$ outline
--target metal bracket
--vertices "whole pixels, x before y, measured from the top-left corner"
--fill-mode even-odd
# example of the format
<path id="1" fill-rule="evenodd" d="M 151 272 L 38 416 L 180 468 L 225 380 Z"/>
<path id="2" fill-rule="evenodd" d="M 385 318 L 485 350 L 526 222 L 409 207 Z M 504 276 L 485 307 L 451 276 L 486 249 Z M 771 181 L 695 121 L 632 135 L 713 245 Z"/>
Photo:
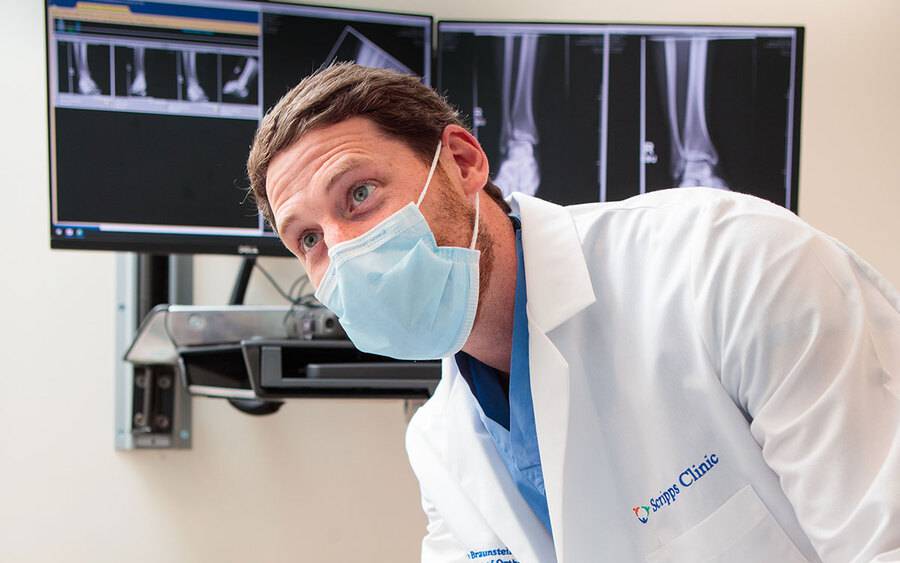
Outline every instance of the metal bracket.
<path id="1" fill-rule="evenodd" d="M 123 359 L 135 336 L 140 320 L 157 302 L 192 303 L 192 257 L 179 255 L 166 257 L 140 256 L 133 254 L 118 254 L 116 260 L 116 346 L 115 447 L 124 450 L 150 448 L 191 448 L 191 412 L 190 395 L 181 383 L 182 379 L 172 365 L 156 365 L 134 366 Z"/>

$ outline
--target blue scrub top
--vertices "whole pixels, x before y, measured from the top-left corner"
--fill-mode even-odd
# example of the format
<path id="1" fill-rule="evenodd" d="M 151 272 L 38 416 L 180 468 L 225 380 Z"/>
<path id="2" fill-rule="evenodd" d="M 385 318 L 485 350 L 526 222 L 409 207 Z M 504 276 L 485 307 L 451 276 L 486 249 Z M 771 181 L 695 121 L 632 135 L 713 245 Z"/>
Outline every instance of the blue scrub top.
<path id="1" fill-rule="evenodd" d="M 537 440 L 530 382 L 527 314 L 526 309 L 526 285 L 521 235 L 521 225 L 518 218 L 512 217 L 516 229 L 517 279 L 515 294 L 514 318 L 508 399 L 501 385 L 498 371 L 463 352 L 456 353 L 455 358 L 461 373 L 468 383 L 480 407 L 480 416 L 520 493 L 547 530 L 552 534 Z"/>

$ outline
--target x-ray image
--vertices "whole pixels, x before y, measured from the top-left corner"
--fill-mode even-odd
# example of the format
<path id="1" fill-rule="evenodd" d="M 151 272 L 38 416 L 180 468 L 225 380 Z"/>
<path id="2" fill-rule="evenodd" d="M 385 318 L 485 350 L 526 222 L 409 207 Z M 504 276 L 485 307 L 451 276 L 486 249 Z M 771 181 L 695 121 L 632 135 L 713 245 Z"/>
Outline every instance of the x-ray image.
<path id="1" fill-rule="evenodd" d="M 401 25 L 355 21 L 351 25 L 344 21 L 266 12 L 263 16 L 263 58 L 266 62 L 263 77 L 264 105 L 268 108 L 275 104 L 286 92 L 306 76 L 323 66 L 336 61 L 353 61 L 366 66 L 389 69 L 421 76 L 426 74 L 423 57 L 426 47 L 424 30 Z"/>
<path id="2" fill-rule="evenodd" d="M 710 135 L 706 114 L 707 86 L 707 75 L 706 68 L 709 40 L 705 38 L 667 38 L 651 43 L 657 60 L 658 82 L 667 120 L 670 149 L 670 167 L 671 185 L 678 187 L 691 187 L 702 186 L 718 188 L 727 188 L 725 181 L 720 176 L 718 154 Z"/>
<path id="3" fill-rule="evenodd" d="M 790 98 L 791 53 L 789 40 L 784 39 L 665 37 L 646 41 L 645 76 L 646 122 L 645 143 L 653 146 L 658 161 L 654 162 L 649 151 L 645 153 L 644 192 L 668 187 L 701 186 L 747 191 L 781 205 L 788 205 L 789 193 L 787 132 L 790 127 L 788 105 Z"/>
<path id="4" fill-rule="evenodd" d="M 486 34 L 443 33 L 441 37 L 440 81 L 439 89 L 466 117 L 492 163 L 492 179 L 504 193 L 521 192 L 566 204 L 596 201 L 600 176 L 599 161 L 600 137 L 600 94 L 602 89 L 603 37 L 514 30 L 504 33 L 499 30 Z"/>
<path id="5" fill-rule="evenodd" d="M 607 200 L 619 200 L 644 192 L 674 187 L 702 186 L 747 192 L 791 208 L 796 184 L 791 177 L 795 159 L 793 154 L 792 79 L 792 37 L 760 36 L 742 29 L 699 33 L 619 34 L 610 36 L 608 119 Z"/>
<path id="6" fill-rule="evenodd" d="M 115 50 L 116 60 L 116 92 L 118 96 L 145 98 L 153 98 L 194 102 L 217 101 L 218 95 L 217 81 L 218 71 L 218 55 L 186 49 L 182 50 L 151 48 L 138 46 L 130 47 L 117 46 Z"/>
<path id="7" fill-rule="evenodd" d="M 505 194 L 516 192 L 535 194 L 561 204 L 620 200 L 645 192 L 667 188 L 700 186 L 748 192 L 792 209 L 796 209 L 796 94 L 794 80 L 800 73 L 795 28 L 751 28 L 655 26 L 442 22 L 439 27 L 439 90 L 467 116 L 493 167 L 492 178 Z"/>
<path id="8" fill-rule="evenodd" d="M 232 103 L 241 103 L 253 105 L 258 104 L 258 81 L 259 63 L 257 57 L 245 57 L 229 55 L 222 55 L 223 76 L 222 97 L 224 101 Z"/>
<path id="9" fill-rule="evenodd" d="M 540 173 L 536 157 L 539 139 L 534 109 L 535 77 L 538 36 L 534 34 L 524 34 L 517 36 L 511 35 L 504 37 L 503 56 L 500 147 L 503 159 L 493 180 L 507 196 L 515 191 L 534 195 L 540 185 Z"/>
<path id="10" fill-rule="evenodd" d="M 387 69 L 409 74 L 413 73 L 409 68 L 378 45 L 363 35 L 353 27 L 348 25 L 344 29 L 326 59 L 326 65 L 338 61 L 354 61 L 358 64 L 369 67 Z"/>
<path id="11" fill-rule="evenodd" d="M 195 51 L 180 51 L 177 68 L 180 91 L 180 99 L 192 102 L 218 101 L 217 77 L 218 73 L 218 56 L 210 53 L 199 53 Z"/>
<path id="12" fill-rule="evenodd" d="M 109 45 L 93 44 L 86 41 L 58 41 L 57 44 L 58 92 L 67 93 L 89 96 L 104 95 L 110 95 L 110 64 Z"/>
<path id="13" fill-rule="evenodd" d="M 116 93 L 120 96 L 174 100 L 180 99 L 181 91 L 179 80 L 180 55 L 177 51 L 157 48 L 115 46 L 116 82 Z"/>

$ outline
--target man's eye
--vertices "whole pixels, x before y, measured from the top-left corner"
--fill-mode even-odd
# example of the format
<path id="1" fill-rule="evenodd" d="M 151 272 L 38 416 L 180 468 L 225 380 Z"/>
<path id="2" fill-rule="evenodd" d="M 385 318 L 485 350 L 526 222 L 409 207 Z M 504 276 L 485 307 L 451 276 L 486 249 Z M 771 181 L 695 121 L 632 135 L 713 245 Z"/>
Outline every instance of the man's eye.
<path id="1" fill-rule="evenodd" d="M 362 184 L 357 186 L 351 190 L 351 205 L 357 205 L 361 204 L 371 195 L 375 188 L 372 184 Z"/>
<path id="2" fill-rule="evenodd" d="M 309 232 L 304 234 L 301 238 L 301 244 L 304 250 L 308 251 L 314 247 L 320 240 L 322 236 L 318 233 L 313 232 Z"/>

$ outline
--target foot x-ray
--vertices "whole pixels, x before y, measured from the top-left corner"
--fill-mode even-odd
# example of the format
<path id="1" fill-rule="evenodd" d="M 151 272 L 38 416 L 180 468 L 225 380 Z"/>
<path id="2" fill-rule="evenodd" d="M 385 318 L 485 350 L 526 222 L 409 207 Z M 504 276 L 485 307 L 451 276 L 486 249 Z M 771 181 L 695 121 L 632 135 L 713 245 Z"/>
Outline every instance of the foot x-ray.
<path id="1" fill-rule="evenodd" d="M 92 96 L 109 95 L 110 91 L 109 71 L 109 46 L 85 41 L 61 41 L 57 43 L 58 76 L 57 91 L 84 96 Z"/>
<path id="2" fill-rule="evenodd" d="M 242 100 L 250 100 L 251 92 L 251 88 L 255 87 L 259 66 L 257 59 L 253 57 L 242 57 L 241 61 L 234 65 L 233 70 L 235 77 L 227 81 L 224 85 L 222 91 L 224 95 L 233 97 Z M 255 103 L 255 97 L 252 102 Z"/>
<path id="3" fill-rule="evenodd" d="M 257 90 L 256 78 L 258 66 L 257 57 L 227 54 L 190 49 L 175 50 L 140 46 L 130 47 L 118 46 L 116 50 L 117 92 L 122 91 L 120 95 L 135 98 L 170 100 L 192 103 L 235 103 L 256 105 L 256 97 L 250 95 Z"/>
<path id="4" fill-rule="evenodd" d="M 366 67 L 387 69 L 412 75 L 410 68 L 351 26 L 347 24 L 326 59 L 325 64 L 341 61 L 354 61 L 358 64 Z"/>
<path id="5" fill-rule="evenodd" d="M 337 61 L 352 61 L 364 66 L 387 69 L 423 77 L 427 84 L 430 79 L 430 39 L 423 30 L 386 22 L 346 21 L 280 13 L 266 13 L 263 18 L 263 56 L 266 66 L 263 78 L 266 107 L 270 107 L 303 78 L 320 68 Z"/>
<path id="6" fill-rule="evenodd" d="M 98 38 L 71 33 L 67 39 L 58 41 L 55 53 L 57 105 L 73 108 L 149 113 L 204 116 L 225 115 L 257 119 L 261 111 L 259 107 L 258 50 L 249 48 L 156 39 L 150 31 L 147 37 L 138 37 L 131 31 L 127 36 Z"/>
<path id="7" fill-rule="evenodd" d="M 464 112 L 493 164 L 492 178 L 505 194 L 519 191 L 565 204 L 623 199 L 637 194 L 665 188 L 699 186 L 744 191 L 796 210 L 797 93 L 793 87 L 801 65 L 797 57 L 798 30 L 791 28 L 751 28 L 459 23 L 439 24 L 439 89 Z"/>
<path id="8" fill-rule="evenodd" d="M 122 59 L 117 69 L 125 75 L 118 80 L 129 97 L 146 97 L 181 100 L 191 102 L 201 102 L 218 101 L 216 78 L 218 71 L 218 55 L 211 53 L 199 53 L 195 50 L 149 49 L 143 45 L 130 48 L 118 47 L 117 54 Z M 148 69 L 148 50 L 151 61 Z M 148 72 L 152 80 L 148 83 Z"/>

